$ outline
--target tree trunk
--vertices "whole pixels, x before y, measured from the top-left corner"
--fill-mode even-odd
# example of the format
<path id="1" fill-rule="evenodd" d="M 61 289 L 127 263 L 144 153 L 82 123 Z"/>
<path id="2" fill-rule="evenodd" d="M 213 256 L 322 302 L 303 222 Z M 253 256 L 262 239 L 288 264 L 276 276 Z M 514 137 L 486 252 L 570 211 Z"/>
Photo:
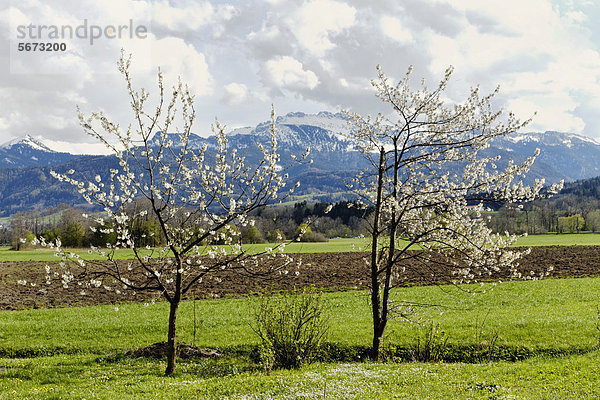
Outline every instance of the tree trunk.
<path id="1" fill-rule="evenodd" d="M 385 154 L 383 146 L 380 150 L 380 154 L 378 172 L 377 196 L 374 213 L 374 219 L 372 231 L 371 258 L 371 295 L 373 326 L 373 346 L 371 350 L 371 356 L 373 360 L 378 360 L 381 342 L 381 338 L 383 334 L 382 326 L 385 328 L 386 321 L 382 320 L 380 297 L 378 252 L 379 222 L 382 205 L 382 198 L 383 186 Z"/>
<path id="2" fill-rule="evenodd" d="M 167 352 L 167 367 L 165 373 L 166 376 L 173 374 L 176 364 L 176 320 L 179 301 L 178 299 L 174 299 L 170 302 L 169 325 L 168 331 Z"/>
<path id="3" fill-rule="evenodd" d="M 374 330 L 373 341 L 372 345 L 371 356 L 374 361 L 378 361 L 380 358 L 381 349 L 383 334 L 385 330 L 387 323 L 387 319 L 379 319 L 378 324 L 374 324 Z"/>
<path id="4" fill-rule="evenodd" d="M 375 286 L 372 290 L 372 302 L 373 324 L 373 340 L 371 352 L 371 358 L 374 360 L 378 360 L 381 343 L 381 339 L 382 335 L 380 326 L 382 325 L 382 321 L 380 316 L 379 295 L 379 287 Z"/>

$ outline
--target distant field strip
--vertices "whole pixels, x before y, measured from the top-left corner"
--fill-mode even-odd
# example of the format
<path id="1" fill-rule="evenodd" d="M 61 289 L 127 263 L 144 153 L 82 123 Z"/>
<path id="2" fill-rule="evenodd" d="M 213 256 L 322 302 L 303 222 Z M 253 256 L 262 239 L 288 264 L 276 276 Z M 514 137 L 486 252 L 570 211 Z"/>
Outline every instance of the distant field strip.
<path id="1" fill-rule="evenodd" d="M 285 253 L 328 253 L 366 251 L 370 248 L 368 238 L 340 238 L 338 239 L 331 239 L 327 242 L 308 243 L 296 242 L 286 245 Z M 530 235 L 519 240 L 516 246 L 595 246 L 600 245 L 600 234 L 548 234 L 546 235 Z M 46 249 L 33 249 L 18 251 L 12 251 L 7 247 L 0 247 L 0 261 L 55 261 L 54 252 Z M 264 244 L 244 245 L 244 249 L 249 252 L 261 252 L 267 247 L 276 247 L 276 243 Z M 134 255 L 132 249 L 119 249 L 115 255 L 115 259 L 133 259 Z M 86 259 L 102 259 L 96 253 L 89 253 L 87 249 L 75 249 L 74 252 Z"/>

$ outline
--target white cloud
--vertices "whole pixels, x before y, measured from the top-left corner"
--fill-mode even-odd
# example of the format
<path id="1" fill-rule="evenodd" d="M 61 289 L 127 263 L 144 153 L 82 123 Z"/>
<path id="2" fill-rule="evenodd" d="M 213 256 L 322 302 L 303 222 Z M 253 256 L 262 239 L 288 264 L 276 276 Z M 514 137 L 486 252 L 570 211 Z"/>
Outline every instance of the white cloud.
<path id="1" fill-rule="evenodd" d="M 275 25 L 268 25 L 263 22 L 260 31 L 257 32 L 253 31 L 248 34 L 246 39 L 253 40 L 257 39 L 260 40 L 274 40 L 278 38 L 281 33 L 279 27 Z"/>
<path id="2" fill-rule="evenodd" d="M 328 50 L 332 49 L 335 45 L 331 40 L 331 36 L 341 32 L 342 30 L 351 26 L 355 23 L 355 19 L 356 9 L 348 4 L 330 0 L 313 0 L 303 5 L 297 12 L 293 18 L 288 18 L 288 23 L 293 29 L 300 44 L 304 47 L 317 55 L 322 56 Z"/>
<path id="3" fill-rule="evenodd" d="M 0 12 L 0 20 L 6 27 L 10 26 L 11 32 L 14 32 L 16 26 L 21 25 L 25 25 L 23 26 L 30 25 L 31 21 L 22 11 L 15 7 L 8 7 Z"/>
<path id="4" fill-rule="evenodd" d="M 515 111 L 523 120 L 534 116 L 532 123 L 526 129 L 530 131 L 540 131 L 551 130 L 565 132 L 580 132 L 584 129 L 585 125 L 584 121 L 580 118 L 573 115 L 573 105 L 567 106 L 558 99 L 538 99 L 533 100 L 524 99 L 515 99 L 508 102 L 508 108 Z M 567 99 L 562 99 L 567 101 L 567 103 L 572 103 Z"/>
<path id="5" fill-rule="evenodd" d="M 7 119 L 5 118 L 0 117 L 0 130 L 6 131 L 10 126 L 10 125 Z"/>
<path id="6" fill-rule="evenodd" d="M 224 94 L 222 98 L 223 102 L 230 105 L 236 105 L 242 103 L 248 96 L 248 89 L 245 84 L 237 83 L 233 82 L 224 86 Z"/>
<path id="7" fill-rule="evenodd" d="M 78 125 L 75 109 L 77 105 L 83 106 L 84 112 L 103 110 L 115 121 L 126 127 L 131 117 L 122 77 L 117 73 L 116 64 L 121 46 L 133 54 L 131 71 L 136 87 L 145 87 L 156 95 L 156 74 L 159 64 L 165 76 L 167 94 L 179 75 L 187 83 L 197 99 L 213 95 L 213 81 L 205 55 L 190 41 L 175 36 L 157 37 L 150 31 L 145 38 L 98 39 L 92 47 L 87 40 L 66 39 L 67 51 L 44 54 L 10 54 L 10 69 L 0 76 L 0 97 L 9 99 L 0 114 L 8 134 L 14 137 L 26 134 L 42 134 L 48 139 L 76 141 L 86 140 Z M 24 0 L 18 3 L 13 1 L 14 8 L 0 8 L 0 24 L 9 35 L 2 40 L 12 39 L 16 29 L 7 26 L 12 22 L 54 25 L 80 25 L 87 19 L 87 23 L 101 26 L 127 24 L 132 20 L 134 25 L 144 25 L 150 29 L 151 4 L 141 1 L 126 2 L 111 0 L 100 2 L 83 1 L 75 4 L 71 2 L 60 0 L 50 3 L 33 0 Z"/>
<path id="8" fill-rule="evenodd" d="M 197 29 L 207 23 L 214 17 L 215 9 L 211 3 L 207 1 L 199 2 L 179 2 L 174 5 L 169 2 L 163 0 L 151 4 L 151 8 L 153 23 L 162 25 L 172 30 L 191 29 Z"/>
<path id="9" fill-rule="evenodd" d="M 183 82 L 189 85 L 193 93 L 197 96 L 209 96 L 213 94 L 212 79 L 206 59 L 205 55 L 197 50 L 193 44 L 187 43 L 182 39 L 170 37 L 158 40 L 152 45 L 153 57 L 153 62 L 148 65 L 154 66 L 159 65 L 165 76 L 168 81 L 175 82 L 176 77 L 181 76 Z M 163 55 L 171 55 L 166 57 Z"/>
<path id="10" fill-rule="evenodd" d="M 572 12 L 568 12 L 565 16 L 567 20 L 569 20 L 573 23 L 582 23 L 588 20 L 588 19 L 587 15 L 580 11 L 573 11 Z"/>
<path id="11" fill-rule="evenodd" d="M 221 31 L 221 22 L 231 20 L 237 11 L 234 6 L 227 4 L 213 4 L 209 1 L 178 0 L 172 1 L 161 0 L 149 3 L 153 25 L 163 27 L 175 32 L 192 31 L 196 31 L 206 26 L 210 26 L 217 31 Z"/>
<path id="12" fill-rule="evenodd" d="M 380 20 L 381 27 L 384 34 L 393 39 L 401 43 L 406 42 L 411 42 L 414 40 L 412 35 L 410 31 L 404 27 L 401 21 L 397 18 L 389 16 L 383 16 Z"/>
<path id="13" fill-rule="evenodd" d="M 46 117 L 47 125 L 48 123 L 49 128 L 58 130 L 63 129 L 64 129 L 69 126 L 69 123 L 68 119 L 61 116 L 50 115 Z"/>
<path id="14" fill-rule="evenodd" d="M 84 95 L 79 93 L 76 91 L 72 90 L 68 90 L 63 93 L 64 98 L 69 101 L 80 104 L 87 103 L 87 98 L 83 96 Z"/>
<path id="15" fill-rule="evenodd" d="M 112 150 L 111 150 L 101 143 L 76 143 L 64 141 L 56 140 L 50 140 L 42 136 L 36 137 L 40 140 L 51 149 L 55 151 L 62 152 L 68 152 L 74 154 L 112 154 Z"/>
<path id="16" fill-rule="evenodd" d="M 147 89 L 156 88 L 156 77 L 159 66 L 164 77 L 164 82 L 166 89 L 177 83 L 178 78 L 181 78 L 182 82 L 188 85 L 193 93 L 197 96 L 210 96 L 214 93 L 213 80 L 205 55 L 197 49 L 195 45 L 180 38 L 168 37 L 157 39 L 153 34 L 149 34 L 147 38 L 142 41 L 131 41 L 125 49 L 126 53 L 132 55 L 131 73 L 134 78 L 134 83 Z"/>
<path id="17" fill-rule="evenodd" d="M 297 60 L 288 56 L 284 56 L 267 61 L 265 65 L 268 76 L 267 79 L 273 84 L 279 88 L 292 89 L 313 89 L 320 83 L 315 73 L 309 70 L 305 70 L 302 64 Z"/>

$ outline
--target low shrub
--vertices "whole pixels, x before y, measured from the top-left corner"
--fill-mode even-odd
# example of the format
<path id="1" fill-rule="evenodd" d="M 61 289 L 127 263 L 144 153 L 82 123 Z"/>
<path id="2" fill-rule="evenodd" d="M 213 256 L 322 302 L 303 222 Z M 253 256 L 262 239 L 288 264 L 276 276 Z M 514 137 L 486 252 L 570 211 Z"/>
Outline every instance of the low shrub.
<path id="1" fill-rule="evenodd" d="M 328 321 L 325 315 L 325 302 L 320 291 L 312 287 L 310 288 L 296 289 L 289 291 L 278 291 L 262 292 L 257 296 L 254 308 L 254 318 L 252 326 L 253 331 L 259 336 L 261 343 L 259 350 L 260 362 L 268 373 L 273 368 L 297 368 L 314 360 L 323 341 L 326 337 L 328 329 Z"/>

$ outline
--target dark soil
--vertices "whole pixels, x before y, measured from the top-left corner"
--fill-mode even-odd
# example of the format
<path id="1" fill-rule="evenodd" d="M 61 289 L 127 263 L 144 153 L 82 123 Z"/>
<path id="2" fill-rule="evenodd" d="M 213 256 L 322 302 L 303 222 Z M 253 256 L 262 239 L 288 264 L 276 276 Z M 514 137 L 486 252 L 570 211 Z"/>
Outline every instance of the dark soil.
<path id="1" fill-rule="evenodd" d="M 313 285 L 330 290 L 367 289 L 369 284 L 369 274 L 364 253 L 320 253 L 293 255 L 296 260 L 301 260 L 302 264 L 298 274 L 277 275 L 268 279 L 255 277 L 241 276 L 234 271 L 221 271 L 211 279 L 205 279 L 187 296 L 200 298 L 209 297 L 238 296 L 248 294 L 274 285 L 282 289 Z M 12 310 L 32 308 L 46 308 L 79 305 L 112 304 L 132 301 L 139 302 L 160 298 L 160 293 L 138 293 L 135 297 L 120 295 L 100 289 L 86 289 L 87 295 L 80 295 L 77 286 L 66 289 L 54 287 L 46 293 L 40 291 L 44 286 L 45 266 L 48 262 L 0 262 L 0 310 Z M 521 260 L 519 270 L 525 275 L 530 275 L 532 270 L 535 276 L 545 272 L 551 266 L 553 270 L 549 276 L 555 278 L 593 276 L 600 275 L 600 247 L 586 246 L 555 246 L 551 247 L 533 247 L 531 253 Z M 446 269 L 407 263 L 405 272 L 400 281 L 400 286 L 424 285 L 449 282 L 454 276 Z M 25 278 L 28 282 L 25 287 L 16 282 Z M 491 279 L 501 279 L 506 278 L 505 274 L 499 274 Z M 31 286 L 30 282 L 37 282 L 37 286 Z"/>

